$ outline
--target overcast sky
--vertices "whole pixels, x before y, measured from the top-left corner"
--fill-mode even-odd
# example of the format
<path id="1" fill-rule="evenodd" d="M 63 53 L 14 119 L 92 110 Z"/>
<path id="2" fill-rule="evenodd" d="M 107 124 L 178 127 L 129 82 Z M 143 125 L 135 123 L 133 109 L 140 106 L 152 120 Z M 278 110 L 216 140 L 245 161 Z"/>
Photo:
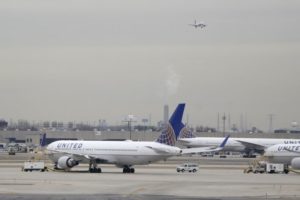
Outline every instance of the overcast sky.
<path id="1" fill-rule="evenodd" d="M 111 124 L 117 124 L 128 114 L 133 114 L 139 119 L 151 116 L 153 122 L 163 119 L 163 106 L 166 102 L 170 107 L 170 113 L 179 102 L 187 102 L 186 112 L 192 125 L 201 125 L 217 126 L 217 112 L 231 114 L 231 122 L 240 125 L 240 115 L 247 115 L 248 128 L 253 125 L 268 131 L 268 114 L 274 114 L 274 128 L 290 127 L 292 121 L 300 122 L 300 4 L 298 0 L 167 0 L 110 0 L 104 1 L 94 0 L 47 0 L 1 0 L 0 7 L 0 118 L 9 119 L 80 121 L 96 121 L 104 118 Z M 207 27 L 201 30 L 188 26 L 196 20 L 206 22 Z"/>

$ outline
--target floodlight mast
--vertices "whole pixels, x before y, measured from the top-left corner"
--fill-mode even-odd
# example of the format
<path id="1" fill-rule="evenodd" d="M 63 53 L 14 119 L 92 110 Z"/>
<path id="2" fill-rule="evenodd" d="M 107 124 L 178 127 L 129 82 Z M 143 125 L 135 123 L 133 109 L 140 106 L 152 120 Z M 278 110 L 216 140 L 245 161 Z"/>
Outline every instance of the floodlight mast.
<path id="1" fill-rule="evenodd" d="M 132 115 L 128 115 L 126 119 L 122 121 L 128 123 L 128 127 L 130 135 L 129 136 L 130 138 L 128 139 L 132 140 L 132 129 L 131 131 L 132 122 L 136 122 L 137 121 L 133 118 L 136 118 Z"/>

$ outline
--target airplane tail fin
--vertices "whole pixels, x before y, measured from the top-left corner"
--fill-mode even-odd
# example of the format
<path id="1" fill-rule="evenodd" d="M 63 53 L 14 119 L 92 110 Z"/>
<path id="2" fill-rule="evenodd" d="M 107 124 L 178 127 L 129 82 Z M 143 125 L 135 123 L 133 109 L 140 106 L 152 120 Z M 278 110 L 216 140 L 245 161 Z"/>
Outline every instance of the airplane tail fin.
<path id="1" fill-rule="evenodd" d="M 228 139 L 229 139 L 230 135 L 229 135 L 227 136 L 226 136 L 222 143 L 221 143 L 219 147 L 222 148 L 224 148 L 226 144 Z"/>
<path id="2" fill-rule="evenodd" d="M 156 141 L 157 142 L 165 144 L 172 146 L 174 146 L 177 139 L 180 133 L 184 126 L 183 122 L 182 124 L 182 119 L 185 106 L 185 104 L 178 104 L 177 108 L 176 109 L 169 120 L 169 121 L 166 127 Z"/>
<path id="3" fill-rule="evenodd" d="M 46 146 L 46 133 L 44 133 L 43 132 L 42 137 L 40 140 L 40 146 L 42 147 Z"/>
<path id="4" fill-rule="evenodd" d="M 180 130 L 179 138 L 183 138 L 181 139 L 186 138 L 194 138 L 195 136 L 191 130 L 192 129 L 190 129 L 185 126 L 184 125 L 184 129 L 183 127 L 181 131 Z"/>

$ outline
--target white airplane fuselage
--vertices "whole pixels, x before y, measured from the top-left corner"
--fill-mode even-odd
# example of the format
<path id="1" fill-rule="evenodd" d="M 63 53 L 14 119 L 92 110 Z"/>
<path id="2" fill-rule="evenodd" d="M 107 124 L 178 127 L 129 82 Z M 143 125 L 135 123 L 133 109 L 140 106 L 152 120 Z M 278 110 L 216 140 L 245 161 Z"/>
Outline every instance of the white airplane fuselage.
<path id="1" fill-rule="evenodd" d="M 60 157 L 65 155 L 67 156 L 78 155 L 82 158 L 80 162 L 87 162 L 91 159 L 97 160 L 98 163 L 105 163 L 114 164 L 121 167 L 125 166 L 140 165 L 150 164 L 151 163 L 166 159 L 172 156 L 181 155 L 181 149 L 177 147 L 163 144 L 156 142 L 149 142 L 127 141 L 71 141 L 63 140 L 51 143 L 47 148 L 49 157 L 52 161 L 57 162 Z"/>
<path id="2" fill-rule="evenodd" d="M 290 165 L 292 160 L 299 157 L 300 159 L 300 144 L 277 144 L 279 145 L 274 145 L 270 147 L 265 150 L 264 157 L 267 158 L 268 161 L 274 163 L 281 163 L 285 164 Z M 292 151 L 285 150 L 288 149 Z"/>
<path id="3" fill-rule="evenodd" d="M 226 145 L 223 150 L 225 151 L 240 152 L 244 152 L 252 148 L 245 146 L 246 145 L 241 142 L 245 142 L 247 143 L 261 146 L 265 148 L 278 144 L 300 144 L 300 140 L 292 139 L 283 139 L 263 138 L 229 138 Z M 199 147 L 212 146 L 216 146 L 224 139 L 220 137 L 196 137 L 194 138 L 183 138 L 179 139 L 179 142 L 183 145 L 187 147 Z"/>

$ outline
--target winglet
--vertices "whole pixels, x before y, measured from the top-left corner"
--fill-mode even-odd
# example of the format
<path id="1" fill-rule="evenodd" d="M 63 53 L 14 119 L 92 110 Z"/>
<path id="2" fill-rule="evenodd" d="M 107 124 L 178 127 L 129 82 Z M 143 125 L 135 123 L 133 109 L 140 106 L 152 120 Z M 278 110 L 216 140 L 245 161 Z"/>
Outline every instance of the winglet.
<path id="1" fill-rule="evenodd" d="M 42 147 L 46 146 L 46 133 L 43 133 L 42 136 L 41 140 L 40 138 L 40 143 L 41 147 Z"/>
<path id="2" fill-rule="evenodd" d="M 228 136 L 226 136 L 222 143 L 221 143 L 219 147 L 222 148 L 224 148 L 230 136 L 229 134 Z"/>

